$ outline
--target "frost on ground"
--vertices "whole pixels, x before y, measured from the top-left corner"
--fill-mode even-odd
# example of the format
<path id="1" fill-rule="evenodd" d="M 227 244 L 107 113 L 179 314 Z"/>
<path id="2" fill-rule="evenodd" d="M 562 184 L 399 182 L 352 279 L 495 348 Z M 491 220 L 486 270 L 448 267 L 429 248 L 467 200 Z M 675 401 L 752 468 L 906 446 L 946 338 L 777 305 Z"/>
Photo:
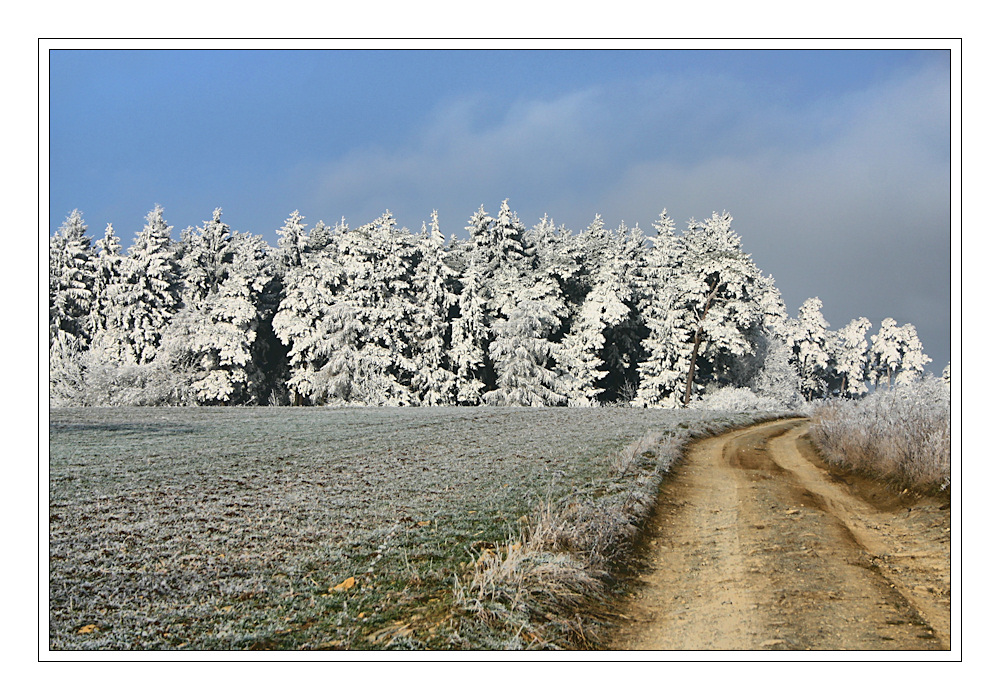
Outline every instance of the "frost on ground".
<path id="1" fill-rule="evenodd" d="M 540 503 L 555 504 L 561 514 L 573 503 L 593 509 L 586 522 L 600 523 L 600 508 L 630 505 L 629 498 L 601 496 L 624 492 L 620 450 L 649 434 L 666 436 L 674 451 L 689 436 L 751 422 L 761 415 L 626 409 L 475 409 L 173 408 L 120 410 L 54 409 L 50 415 L 49 644 L 51 649 L 439 649 L 532 647 L 547 643 L 495 624 L 499 614 L 477 615 L 470 605 L 475 561 L 515 540 L 525 520 L 535 521 Z M 618 542 L 603 530 L 592 538 L 583 526 L 573 528 L 581 543 Z M 561 554 L 586 567 L 594 554 L 564 548 Z M 643 471 L 646 492 L 655 480 Z"/>

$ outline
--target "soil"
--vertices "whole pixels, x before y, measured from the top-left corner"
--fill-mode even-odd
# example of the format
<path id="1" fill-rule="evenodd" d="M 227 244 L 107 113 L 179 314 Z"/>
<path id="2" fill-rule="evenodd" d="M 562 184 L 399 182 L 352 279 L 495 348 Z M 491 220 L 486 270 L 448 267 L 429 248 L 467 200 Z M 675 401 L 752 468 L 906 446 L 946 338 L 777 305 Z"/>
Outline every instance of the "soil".
<path id="1" fill-rule="evenodd" d="M 622 624 L 611 634 L 608 649 L 628 650 L 950 650 L 950 507 L 946 496 L 902 492 L 851 471 L 835 469 L 824 463 L 808 440 L 806 419 L 789 419 L 746 428 L 696 443 L 663 483 L 659 505 L 648 529 L 643 569 L 617 615 Z"/>

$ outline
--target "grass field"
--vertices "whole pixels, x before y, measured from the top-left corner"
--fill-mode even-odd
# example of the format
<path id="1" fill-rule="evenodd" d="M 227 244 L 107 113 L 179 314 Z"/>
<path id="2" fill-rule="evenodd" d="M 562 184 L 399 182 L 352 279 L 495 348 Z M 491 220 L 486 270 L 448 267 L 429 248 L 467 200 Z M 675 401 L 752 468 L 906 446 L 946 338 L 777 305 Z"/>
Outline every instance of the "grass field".
<path id="1" fill-rule="evenodd" d="M 528 619 L 540 612 L 495 584 L 483 585 L 484 562 L 503 563 L 518 546 L 517 535 L 539 520 L 539 503 L 557 514 L 571 511 L 614 524 L 637 500 L 650 499 L 659 477 L 690 437 L 760 420 L 761 415 L 625 409 L 341 409 L 279 408 L 56 409 L 50 413 L 49 508 L 49 646 L 50 650 L 469 649 L 566 647 L 566 642 Z M 595 556 L 570 549 L 591 546 L 592 535 L 565 539 L 560 556 L 586 566 Z M 623 462 L 622 449 L 646 436 L 648 440 Z M 506 606 L 514 611 L 506 621 L 497 610 Z M 588 531 L 588 524 L 577 522 L 577 533 Z"/>

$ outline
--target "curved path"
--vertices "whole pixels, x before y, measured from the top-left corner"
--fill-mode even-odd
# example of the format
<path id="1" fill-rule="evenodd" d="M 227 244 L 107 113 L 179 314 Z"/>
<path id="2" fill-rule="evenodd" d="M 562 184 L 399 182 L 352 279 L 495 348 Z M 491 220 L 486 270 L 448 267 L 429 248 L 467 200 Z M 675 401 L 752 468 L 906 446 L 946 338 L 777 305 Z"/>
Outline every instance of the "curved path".
<path id="1" fill-rule="evenodd" d="M 925 498 L 903 502 L 862 478 L 829 472 L 806 439 L 807 420 L 789 419 L 746 428 L 696 443 L 664 483 L 649 545 L 648 569 L 619 615 L 623 623 L 609 643 L 611 649 L 648 650 L 945 650 L 950 648 L 950 511 L 943 501 Z"/>

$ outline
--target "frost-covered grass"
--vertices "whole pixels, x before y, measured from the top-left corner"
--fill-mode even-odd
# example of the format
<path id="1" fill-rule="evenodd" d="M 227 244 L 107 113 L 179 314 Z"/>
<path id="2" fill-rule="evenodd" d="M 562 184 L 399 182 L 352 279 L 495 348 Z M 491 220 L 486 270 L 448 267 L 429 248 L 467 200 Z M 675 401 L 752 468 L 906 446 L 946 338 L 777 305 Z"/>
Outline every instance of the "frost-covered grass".
<path id="1" fill-rule="evenodd" d="M 810 434 L 818 448 L 830 461 L 864 471 L 905 488 L 928 488 L 942 490 L 950 488 L 951 468 L 950 384 L 939 379 L 931 378 L 916 383 L 877 391 L 858 401 L 831 401 L 818 404 L 813 408 Z"/>
<path id="2" fill-rule="evenodd" d="M 688 438 L 759 420 L 762 415 L 627 409 L 343 409 L 234 408 L 56 409 L 50 415 L 50 649 L 443 649 L 534 648 L 585 644 L 587 608 L 608 590 L 614 563 L 628 556 L 630 539 L 653 502 L 660 477 Z"/>

